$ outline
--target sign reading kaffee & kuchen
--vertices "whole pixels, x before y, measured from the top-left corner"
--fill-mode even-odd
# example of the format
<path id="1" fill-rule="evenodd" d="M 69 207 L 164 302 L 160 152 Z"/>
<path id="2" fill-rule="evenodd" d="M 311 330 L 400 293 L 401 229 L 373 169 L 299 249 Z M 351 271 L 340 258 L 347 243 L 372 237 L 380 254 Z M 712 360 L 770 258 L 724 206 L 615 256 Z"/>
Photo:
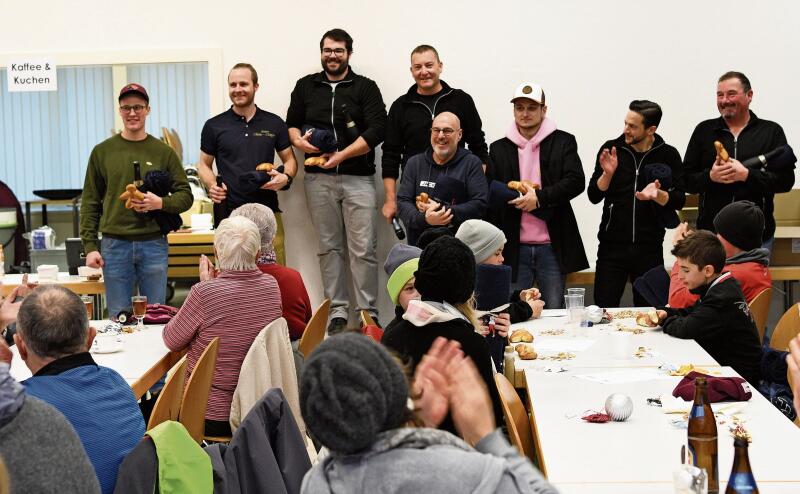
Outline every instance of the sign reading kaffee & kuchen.
<path id="1" fill-rule="evenodd" d="M 51 59 L 30 59 L 28 60 L 17 60 L 9 62 L 6 67 L 8 88 L 8 92 L 39 91 L 57 91 L 57 73 L 56 66 Z"/>

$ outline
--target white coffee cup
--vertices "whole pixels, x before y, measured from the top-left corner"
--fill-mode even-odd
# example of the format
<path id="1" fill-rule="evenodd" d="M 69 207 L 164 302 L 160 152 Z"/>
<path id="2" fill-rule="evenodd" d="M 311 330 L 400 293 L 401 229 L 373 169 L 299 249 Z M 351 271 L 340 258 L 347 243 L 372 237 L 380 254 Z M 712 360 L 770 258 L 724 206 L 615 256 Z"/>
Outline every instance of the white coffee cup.
<path id="1" fill-rule="evenodd" d="M 609 334 L 612 341 L 612 358 L 619 360 L 627 360 L 632 357 L 633 349 L 633 333 L 626 331 L 616 331 Z"/>

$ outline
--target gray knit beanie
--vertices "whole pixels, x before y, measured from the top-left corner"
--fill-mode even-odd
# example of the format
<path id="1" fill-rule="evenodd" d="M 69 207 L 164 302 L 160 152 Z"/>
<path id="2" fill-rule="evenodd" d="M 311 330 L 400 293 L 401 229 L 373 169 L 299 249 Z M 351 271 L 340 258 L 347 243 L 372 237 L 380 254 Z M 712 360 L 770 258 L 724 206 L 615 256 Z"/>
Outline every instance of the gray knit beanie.
<path id="1" fill-rule="evenodd" d="M 498 228 L 490 223 L 482 220 L 470 219 L 461 224 L 455 236 L 467 245 L 473 253 L 475 257 L 476 264 L 480 264 L 491 256 L 497 250 L 503 247 L 506 242 L 506 238 L 503 232 Z"/>
<path id="2" fill-rule="evenodd" d="M 370 338 L 358 333 L 343 333 L 328 338 L 317 347 L 306 361 L 300 386 L 300 402 L 302 416 L 311 435 L 333 452 L 343 454 L 355 453 L 369 446 L 375 439 L 378 433 L 399 427 L 405 414 L 408 389 L 404 375 L 399 365 L 382 346 Z"/>

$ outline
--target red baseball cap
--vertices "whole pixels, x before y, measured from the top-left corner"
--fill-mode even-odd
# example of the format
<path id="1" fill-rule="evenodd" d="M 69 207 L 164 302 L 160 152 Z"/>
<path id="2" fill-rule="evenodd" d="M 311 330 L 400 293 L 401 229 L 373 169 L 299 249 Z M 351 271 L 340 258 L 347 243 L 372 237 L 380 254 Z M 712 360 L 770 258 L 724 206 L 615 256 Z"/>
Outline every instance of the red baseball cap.
<path id="1" fill-rule="evenodd" d="M 136 94 L 142 97 L 145 101 L 149 103 L 149 97 L 147 92 L 144 87 L 139 84 L 135 83 L 129 83 L 121 89 L 119 94 L 118 101 L 124 97 L 130 94 Z"/>

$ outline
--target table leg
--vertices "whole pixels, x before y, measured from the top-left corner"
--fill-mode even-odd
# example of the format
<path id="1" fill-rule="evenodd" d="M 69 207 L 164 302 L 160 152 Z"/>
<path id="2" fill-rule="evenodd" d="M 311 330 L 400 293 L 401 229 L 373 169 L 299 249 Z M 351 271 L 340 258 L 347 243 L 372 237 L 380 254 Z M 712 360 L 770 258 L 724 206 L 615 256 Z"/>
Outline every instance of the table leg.
<path id="1" fill-rule="evenodd" d="M 73 235 L 75 238 L 79 237 L 79 221 L 78 202 L 78 198 L 74 198 L 72 204 L 72 209 Z"/>
<path id="2" fill-rule="evenodd" d="M 42 220 L 42 224 L 43 226 L 48 224 L 47 209 L 47 205 L 43 203 L 41 207 Z"/>
<path id="3" fill-rule="evenodd" d="M 32 225 L 32 221 L 31 206 L 29 202 L 26 202 L 25 209 L 25 210 L 26 231 L 30 232 L 33 230 Z"/>

